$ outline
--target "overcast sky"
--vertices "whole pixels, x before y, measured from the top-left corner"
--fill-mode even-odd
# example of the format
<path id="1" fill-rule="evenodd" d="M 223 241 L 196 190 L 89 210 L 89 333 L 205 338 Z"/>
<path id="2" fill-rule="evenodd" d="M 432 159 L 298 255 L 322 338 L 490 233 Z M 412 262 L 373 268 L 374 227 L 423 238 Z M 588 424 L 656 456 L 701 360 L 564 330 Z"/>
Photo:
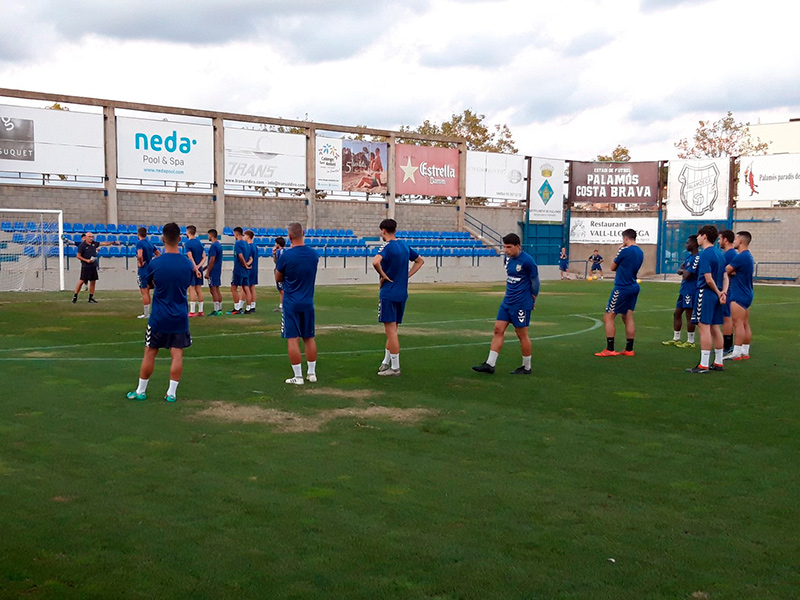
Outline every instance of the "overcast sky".
<path id="1" fill-rule="evenodd" d="M 790 3 L 773 0 L 563 0 L 559 2 L 454 0 L 226 0 L 9 0 L 0 12 L 0 87 L 255 114 L 385 128 L 420 124 L 425 118 L 440 122 L 468 108 L 487 115 L 487 122 L 508 124 L 521 154 L 582 160 L 609 153 L 618 144 L 629 146 L 634 161 L 675 157 L 674 141 L 692 135 L 699 119 L 715 120 L 731 109 L 738 120 L 767 123 L 800 117 L 798 21 Z"/>

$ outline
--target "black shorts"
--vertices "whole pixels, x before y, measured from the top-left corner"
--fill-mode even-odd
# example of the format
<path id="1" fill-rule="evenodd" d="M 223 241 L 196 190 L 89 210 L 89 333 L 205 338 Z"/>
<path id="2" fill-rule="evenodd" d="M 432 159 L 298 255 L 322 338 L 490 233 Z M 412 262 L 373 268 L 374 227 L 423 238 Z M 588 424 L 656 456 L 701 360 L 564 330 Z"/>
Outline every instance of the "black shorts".
<path id="1" fill-rule="evenodd" d="M 191 337 L 189 332 L 179 333 L 164 333 L 152 331 L 151 327 L 148 325 L 145 338 L 145 347 L 158 349 L 163 348 L 186 348 L 192 345 Z"/>
<path id="2" fill-rule="evenodd" d="M 98 270 L 96 264 L 90 264 L 82 263 L 81 269 L 80 280 L 85 281 L 95 281 L 99 279 L 98 274 Z"/>

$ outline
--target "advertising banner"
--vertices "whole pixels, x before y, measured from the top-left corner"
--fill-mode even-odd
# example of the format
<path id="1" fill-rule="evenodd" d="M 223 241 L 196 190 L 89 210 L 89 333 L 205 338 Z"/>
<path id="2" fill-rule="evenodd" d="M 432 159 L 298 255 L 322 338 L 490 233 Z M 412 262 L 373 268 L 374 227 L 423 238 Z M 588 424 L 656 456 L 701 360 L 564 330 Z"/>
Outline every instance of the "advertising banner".
<path id="1" fill-rule="evenodd" d="M 563 222 L 564 184 L 565 161 L 535 158 L 531 158 L 531 188 L 529 203 L 529 222 Z"/>
<path id="2" fill-rule="evenodd" d="M 577 217 L 573 216 L 570 221 L 570 243 L 585 244 L 622 244 L 622 232 L 627 229 L 634 229 L 637 233 L 636 244 L 641 245 L 653 245 L 657 243 L 658 235 L 658 218 L 615 218 Z"/>
<path id="3" fill-rule="evenodd" d="M 213 128 L 209 125 L 204 125 L 124 117 L 117 117 L 117 139 L 118 177 L 122 178 L 201 183 L 213 183 Z"/>
<path id="4" fill-rule="evenodd" d="M 297 188 L 306 189 L 306 139 L 304 135 L 271 132 L 225 127 L 225 183 L 251 186 Z"/>
<path id="5" fill-rule="evenodd" d="M 667 221 L 698 220 L 726 220 L 728 215 L 730 170 L 730 161 L 727 157 L 719 159 L 681 160 L 670 160 L 668 178 Z"/>
<path id="6" fill-rule="evenodd" d="M 103 118 L 102 114 L 91 114 L 68 111 L 0 105 L 0 171 L 69 175 L 105 176 L 105 168 Z"/>
<path id="7" fill-rule="evenodd" d="M 745 206 L 750 201 L 775 201 L 800 200 L 800 154 L 782 154 L 740 158 L 740 169 L 738 189 L 738 206 Z"/>
<path id="8" fill-rule="evenodd" d="M 455 149 L 397 144 L 396 149 L 396 160 L 395 173 L 397 194 L 409 194 L 431 196 L 458 196 L 459 168 L 459 151 Z"/>
<path id="9" fill-rule="evenodd" d="M 627 163 L 611 162 L 572 162 L 570 174 L 569 195 L 571 203 L 589 203 L 594 204 L 623 203 L 658 204 L 658 162 L 631 162 Z"/>
<path id="10" fill-rule="evenodd" d="M 386 165 L 388 149 L 388 144 L 384 143 L 355 140 L 343 140 L 342 151 L 342 190 L 349 191 L 363 191 L 378 194 L 385 194 L 387 190 L 387 180 Z"/>
<path id="11" fill-rule="evenodd" d="M 467 151 L 466 196 L 471 197 L 498 198 L 516 200 L 524 200 L 527 186 L 524 176 L 527 171 L 524 156 L 485 152 Z"/>
<path id="12" fill-rule="evenodd" d="M 316 136 L 316 189 L 321 190 L 342 190 L 342 140 L 339 138 L 331 138 Z"/>

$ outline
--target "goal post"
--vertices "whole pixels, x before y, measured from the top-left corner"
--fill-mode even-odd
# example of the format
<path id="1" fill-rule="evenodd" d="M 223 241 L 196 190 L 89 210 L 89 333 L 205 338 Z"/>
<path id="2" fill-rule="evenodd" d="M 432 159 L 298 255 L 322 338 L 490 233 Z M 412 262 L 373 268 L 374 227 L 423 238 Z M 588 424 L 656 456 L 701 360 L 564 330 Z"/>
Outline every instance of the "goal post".
<path id="1" fill-rule="evenodd" d="M 55 209 L 24 209 L 0 207 L 0 291 L 63 291 L 65 287 L 65 252 L 63 211 Z"/>

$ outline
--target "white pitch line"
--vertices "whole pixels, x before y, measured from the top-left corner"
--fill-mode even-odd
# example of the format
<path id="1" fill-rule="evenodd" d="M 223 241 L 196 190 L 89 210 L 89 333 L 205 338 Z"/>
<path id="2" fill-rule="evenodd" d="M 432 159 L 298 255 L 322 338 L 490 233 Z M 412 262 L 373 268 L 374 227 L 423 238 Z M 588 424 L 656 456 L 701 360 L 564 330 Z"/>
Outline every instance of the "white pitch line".
<path id="1" fill-rule="evenodd" d="M 0 357 L 0 362 L 44 362 L 51 361 L 68 362 L 72 361 L 91 362 L 102 362 L 141 361 L 141 357 L 5 357 Z M 259 358 L 286 358 L 286 352 L 279 353 L 250 354 L 242 355 L 184 356 L 184 360 L 236 359 Z M 532 338 L 532 342 L 579 335 L 593 331 L 603 326 L 602 321 L 590 316 L 577 314 L 567 315 L 592 320 L 592 326 L 578 331 L 544 336 Z M 411 351 L 443 349 L 488 345 L 490 337 L 487 332 L 487 339 L 483 341 L 457 344 L 441 344 L 428 346 L 402 347 L 403 352 Z M 359 350 L 319 352 L 318 354 L 324 356 L 363 354 L 376 351 L 375 347 L 364 350 Z M 517 342 L 518 338 L 514 338 L 507 343 Z M 165 361 L 169 356 L 163 356 Z"/>

